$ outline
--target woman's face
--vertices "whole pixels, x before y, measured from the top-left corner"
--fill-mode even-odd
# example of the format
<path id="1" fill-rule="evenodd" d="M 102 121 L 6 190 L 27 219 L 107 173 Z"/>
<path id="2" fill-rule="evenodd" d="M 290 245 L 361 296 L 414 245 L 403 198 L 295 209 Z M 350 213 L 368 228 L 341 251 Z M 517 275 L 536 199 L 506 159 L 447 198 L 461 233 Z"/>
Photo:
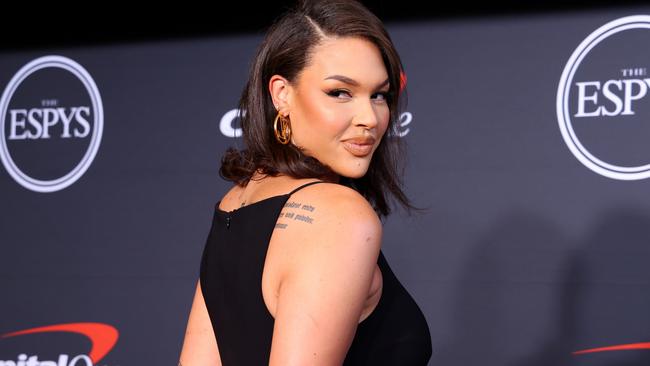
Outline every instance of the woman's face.
<path id="1" fill-rule="evenodd" d="M 304 153 L 315 158 L 341 176 L 356 178 L 364 176 L 368 169 L 371 159 L 387 128 L 390 116 L 387 95 L 389 90 L 388 75 L 378 48 L 372 43 L 364 39 L 355 37 L 328 38 L 314 49 L 309 63 L 298 76 L 294 84 L 287 84 L 285 106 L 279 110 L 289 116 L 292 134 L 291 139 L 293 144 L 303 149 Z"/>

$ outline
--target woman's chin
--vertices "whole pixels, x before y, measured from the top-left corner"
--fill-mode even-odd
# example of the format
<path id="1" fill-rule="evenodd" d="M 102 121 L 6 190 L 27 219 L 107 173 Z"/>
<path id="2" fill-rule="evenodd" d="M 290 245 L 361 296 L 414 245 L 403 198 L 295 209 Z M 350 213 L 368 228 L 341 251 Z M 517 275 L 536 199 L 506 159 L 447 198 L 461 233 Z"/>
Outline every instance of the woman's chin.
<path id="1" fill-rule="evenodd" d="M 369 167 L 366 166 L 362 167 L 357 167 L 353 168 L 343 169 L 342 170 L 337 172 L 339 175 L 345 177 L 353 179 L 357 179 L 363 177 L 367 172 L 368 168 Z"/>

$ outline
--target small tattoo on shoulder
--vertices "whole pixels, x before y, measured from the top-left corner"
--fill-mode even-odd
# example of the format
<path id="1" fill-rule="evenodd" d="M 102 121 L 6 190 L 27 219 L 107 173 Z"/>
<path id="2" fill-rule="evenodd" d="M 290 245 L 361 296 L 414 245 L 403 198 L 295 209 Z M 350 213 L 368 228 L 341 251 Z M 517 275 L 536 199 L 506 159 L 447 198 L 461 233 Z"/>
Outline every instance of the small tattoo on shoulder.
<path id="1" fill-rule="evenodd" d="M 301 210 L 307 210 L 305 211 L 313 212 L 315 209 L 316 208 L 312 206 L 307 204 L 303 204 L 301 208 L 303 209 Z"/>
<path id="2" fill-rule="evenodd" d="M 310 225 L 313 221 L 313 218 L 310 217 L 305 215 L 300 215 L 300 214 L 295 216 L 294 220 L 297 220 L 309 223 Z"/>
<path id="3" fill-rule="evenodd" d="M 315 210 L 315 207 L 309 204 L 304 204 L 299 202 L 291 201 L 286 203 L 283 207 L 290 208 L 296 208 L 307 211 L 312 212 Z"/>
<path id="4" fill-rule="evenodd" d="M 279 218 L 289 219 L 287 220 L 301 221 L 310 224 L 312 224 L 315 219 L 307 215 L 307 212 L 315 212 L 315 207 L 309 204 L 304 204 L 299 202 L 293 201 L 289 201 L 283 206 L 286 210 L 280 211 Z M 283 223 L 281 224 L 279 223 L 274 227 L 279 228 L 286 228 L 287 224 Z"/>

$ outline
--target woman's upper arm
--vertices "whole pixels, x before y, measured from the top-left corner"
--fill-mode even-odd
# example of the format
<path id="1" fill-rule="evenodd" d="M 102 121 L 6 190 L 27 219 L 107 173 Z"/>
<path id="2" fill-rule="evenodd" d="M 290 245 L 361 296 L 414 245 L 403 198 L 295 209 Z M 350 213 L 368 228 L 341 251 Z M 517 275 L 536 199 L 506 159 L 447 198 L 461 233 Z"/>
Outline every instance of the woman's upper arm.
<path id="1" fill-rule="evenodd" d="M 358 193 L 340 192 L 334 199 L 328 195 L 326 200 L 313 196 L 309 203 L 313 207 L 311 224 L 294 220 L 283 234 L 282 244 L 291 253 L 279 286 L 270 360 L 270 365 L 341 365 L 355 334 L 359 318 L 368 295 L 374 272 L 381 243 L 381 223 L 369 204 Z"/>
<path id="2" fill-rule="evenodd" d="M 198 281 L 192 306 L 191 308 L 180 358 L 179 365 L 186 366 L 221 366 L 221 361 L 215 335 L 213 329 L 201 290 L 200 281 Z"/>

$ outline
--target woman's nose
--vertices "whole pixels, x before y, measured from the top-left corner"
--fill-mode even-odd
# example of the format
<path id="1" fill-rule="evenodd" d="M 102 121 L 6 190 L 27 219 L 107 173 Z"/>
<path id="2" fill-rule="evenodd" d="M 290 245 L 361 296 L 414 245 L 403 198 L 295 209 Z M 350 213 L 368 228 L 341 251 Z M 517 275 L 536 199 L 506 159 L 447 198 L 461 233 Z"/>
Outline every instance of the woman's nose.
<path id="1" fill-rule="evenodd" d="M 372 99 L 367 101 L 363 101 L 359 103 L 359 106 L 356 114 L 354 124 L 360 126 L 364 126 L 369 129 L 375 128 L 378 123 L 378 119 L 377 112 L 374 105 Z"/>

